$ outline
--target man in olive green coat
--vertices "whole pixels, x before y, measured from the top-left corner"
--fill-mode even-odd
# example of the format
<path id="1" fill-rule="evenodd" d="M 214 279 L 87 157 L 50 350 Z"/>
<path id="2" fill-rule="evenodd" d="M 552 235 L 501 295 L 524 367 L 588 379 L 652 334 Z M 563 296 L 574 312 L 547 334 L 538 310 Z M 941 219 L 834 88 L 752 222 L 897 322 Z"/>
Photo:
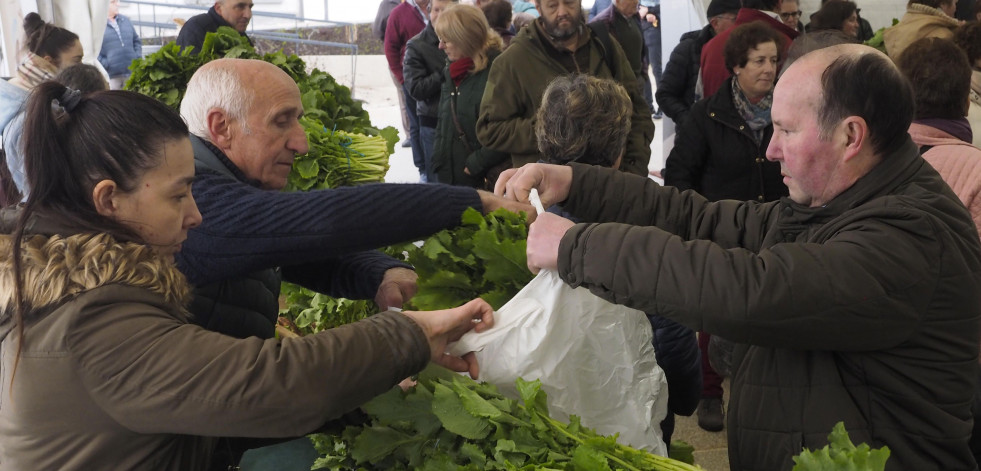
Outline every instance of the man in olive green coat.
<path id="1" fill-rule="evenodd" d="M 650 146 L 655 130 L 649 107 L 644 98 L 638 81 L 620 45 L 608 34 L 603 37 L 596 36 L 583 20 L 581 0 L 561 0 L 554 2 L 538 2 L 536 7 L 542 16 L 521 30 L 491 68 L 481 104 L 477 127 L 477 137 L 485 147 L 511 154 L 513 167 L 542 160 L 537 148 L 534 127 L 534 118 L 546 87 L 557 76 L 575 73 L 582 73 L 602 78 L 612 78 L 621 84 L 629 93 L 633 107 L 631 130 L 621 169 L 628 172 L 647 176 L 650 157 Z"/>
<path id="2" fill-rule="evenodd" d="M 528 233 L 528 266 L 555 270 L 571 286 L 584 286 L 602 298 L 666 317 L 692 328 L 716 334 L 743 344 L 734 354 L 731 399 L 728 420 L 729 461 L 733 470 L 787 470 L 793 466 L 792 457 L 805 449 L 822 448 L 833 425 L 842 420 L 853 442 L 891 449 L 886 470 L 978 470 L 969 447 L 981 325 L 981 248 L 970 214 L 937 172 L 922 157 L 906 131 L 913 117 L 913 95 L 908 82 L 885 55 L 864 45 L 843 45 L 812 52 L 791 65 L 775 88 L 772 110 L 774 133 L 766 157 L 779 163 L 791 196 L 769 203 L 728 201 L 710 202 L 696 193 L 658 186 L 655 182 L 594 167 L 530 165 L 503 173 L 496 188 L 522 200 L 536 187 L 545 205 L 562 202 L 564 209 L 585 220 L 617 223 L 576 224 L 551 214 L 541 214 Z"/>

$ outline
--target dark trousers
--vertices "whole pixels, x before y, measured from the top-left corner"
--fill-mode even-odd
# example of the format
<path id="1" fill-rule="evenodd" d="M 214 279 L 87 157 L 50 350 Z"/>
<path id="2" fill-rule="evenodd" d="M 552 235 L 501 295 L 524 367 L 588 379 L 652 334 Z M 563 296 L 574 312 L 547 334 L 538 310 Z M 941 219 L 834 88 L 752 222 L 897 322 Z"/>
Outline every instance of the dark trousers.
<path id="1" fill-rule="evenodd" d="M 722 379 L 711 366 L 709 362 L 708 347 L 711 335 L 701 331 L 698 335 L 698 343 L 701 354 L 702 376 L 703 383 L 702 388 L 702 397 L 715 397 L 720 398 L 723 396 Z"/>
<path id="2" fill-rule="evenodd" d="M 425 162 L 425 155 L 420 137 L 420 125 L 417 113 L 417 105 L 416 101 L 408 92 L 403 83 L 402 89 L 406 107 L 406 111 L 409 121 L 409 131 L 414 165 L 416 166 L 420 174 L 421 181 L 426 182 L 427 174 Z"/>

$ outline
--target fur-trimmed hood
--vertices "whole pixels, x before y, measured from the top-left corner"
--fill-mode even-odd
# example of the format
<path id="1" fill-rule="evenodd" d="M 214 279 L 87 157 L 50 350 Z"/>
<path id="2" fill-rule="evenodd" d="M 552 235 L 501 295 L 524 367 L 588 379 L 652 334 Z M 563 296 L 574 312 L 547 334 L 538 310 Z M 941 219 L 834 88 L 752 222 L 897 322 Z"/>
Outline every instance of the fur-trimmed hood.
<path id="1" fill-rule="evenodd" d="M 171 262 L 161 258 L 148 246 L 135 243 L 120 243 L 108 234 L 83 233 L 71 235 L 25 235 L 21 249 L 22 256 L 23 296 L 27 314 L 46 312 L 80 294 L 106 285 L 119 284 L 142 288 L 162 296 L 166 302 L 183 307 L 189 302 L 191 291 L 184 277 Z M 0 340 L 12 329 L 15 301 L 13 258 L 13 235 L 0 235 Z"/>

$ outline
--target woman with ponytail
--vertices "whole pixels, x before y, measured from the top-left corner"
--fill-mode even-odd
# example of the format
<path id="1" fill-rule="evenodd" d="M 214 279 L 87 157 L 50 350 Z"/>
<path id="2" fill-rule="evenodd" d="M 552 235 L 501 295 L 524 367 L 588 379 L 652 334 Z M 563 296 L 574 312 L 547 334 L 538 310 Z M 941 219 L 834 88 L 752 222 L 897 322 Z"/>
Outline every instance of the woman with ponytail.
<path id="1" fill-rule="evenodd" d="M 451 6 L 441 13 L 434 26 L 439 42 L 439 47 L 446 53 L 448 62 L 445 68 L 440 99 L 436 141 L 432 159 L 433 169 L 440 183 L 492 189 L 497 177 L 510 162 L 509 154 L 482 147 L 476 136 L 476 123 L 490 65 L 503 49 L 503 42 L 500 36 L 491 29 L 482 11 L 472 5 L 458 4 Z"/>
<path id="2" fill-rule="evenodd" d="M 73 470 L 115 469 L 208 470 L 216 437 L 297 437 L 311 432 L 424 368 L 431 359 L 476 375 L 475 362 L 444 354 L 445 345 L 473 327 L 483 331 L 493 325 L 491 308 L 479 299 L 457 309 L 427 313 L 386 312 L 344 327 L 294 339 L 235 339 L 191 324 L 186 307 L 191 288 L 172 262 L 188 232 L 202 221 L 191 193 L 195 163 L 186 125 L 176 113 L 156 100 L 128 91 L 103 91 L 85 95 L 52 81 L 37 85 L 28 101 L 23 140 L 27 180 L 31 190 L 25 204 L 3 210 L 0 231 L 0 463 L 9 471 L 48 469 Z"/>
<path id="3" fill-rule="evenodd" d="M 27 41 L 28 54 L 18 67 L 15 75 L 9 82 L 0 80 L 0 132 L 3 140 L 0 146 L 6 154 L 6 160 L 20 161 L 21 148 L 18 143 L 22 130 L 22 122 L 13 118 L 22 111 L 30 91 L 44 81 L 52 79 L 62 69 L 81 62 L 83 51 L 78 37 L 75 33 L 43 21 L 37 13 L 30 13 L 25 17 L 23 25 Z M 5 162 L 0 161 L 0 180 L 3 184 L 0 188 L 0 206 L 19 202 L 19 195 L 10 175 Z"/>

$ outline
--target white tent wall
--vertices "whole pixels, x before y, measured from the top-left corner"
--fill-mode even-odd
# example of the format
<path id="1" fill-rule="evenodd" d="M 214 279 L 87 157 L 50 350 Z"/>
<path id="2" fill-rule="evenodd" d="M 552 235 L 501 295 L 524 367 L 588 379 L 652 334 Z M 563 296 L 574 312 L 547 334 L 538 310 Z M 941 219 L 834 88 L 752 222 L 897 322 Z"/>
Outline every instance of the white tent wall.
<path id="1" fill-rule="evenodd" d="M 85 63 L 96 64 L 106 25 L 105 20 L 108 8 L 108 0 L 0 0 L 0 26 L 3 30 L 3 62 L 0 75 L 11 76 L 19 63 L 23 55 L 23 32 L 22 25 L 24 16 L 31 12 L 36 12 L 45 20 L 69 30 L 77 34 L 83 47 Z"/>

